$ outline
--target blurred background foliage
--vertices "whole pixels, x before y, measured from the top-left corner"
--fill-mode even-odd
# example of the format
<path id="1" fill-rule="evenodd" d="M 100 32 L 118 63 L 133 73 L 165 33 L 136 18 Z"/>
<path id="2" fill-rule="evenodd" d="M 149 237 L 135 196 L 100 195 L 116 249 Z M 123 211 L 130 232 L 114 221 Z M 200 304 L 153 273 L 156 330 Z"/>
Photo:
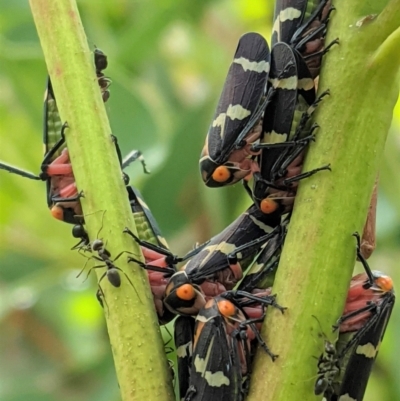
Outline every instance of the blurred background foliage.
<path id="1" fill-rule="evenodd" d="M 115 0 L 111 2 L 80 0 L 78 4 L 90 45 L 100 47 L 109 57 L 109 66 L 105 73 L 112 78 L 111 97 L 106 106 L 113 131 L 118 137 L 124 154 L 135 148 L 142 150 L 152 173 L 147 176 L 142 173 L 140 165 L 132 165 L 128 171 L 132 183 L 141 190 L 175 253 L 183 254 L 197 242 L 202 242 L 221 230 L 250 204 L 240 185 L 222 190 L 207 189 L 201 181 L 198 169 L 198 158 L 238 39 L 244 32 L 257 31 L 269 38 L 274 4 L 273 0 L 201 1 L 165 0 Z M 102 311 L 95 298 L 95 282 L 74 278 L 86 262 L 82 256 L 69 250 L 74 244 L 70 227 L 51 218 L 46 205 L 44 184 L 0 172 L 0 236 L 0 397 L 2 401 L 38 400 L 111 401 L 120 399 Z M 0 159 L 37 173 L 41 160 L 42 103 L 46 74 L 45 64 L 27 1 L 0 0 Z M 393 123 L 381 169 L 377 230 L 378 234 L 377 249 L 370 260 L 371 266 L 389 274 L 400 284 L 400 274 L 396 265 L 400 259 L 400 135 L 399 131 L 400 105 L 395 110 Z M 382 401 L 400 399 L 400 342 L 400 308 L 396 305 L 365 399 Z"/>

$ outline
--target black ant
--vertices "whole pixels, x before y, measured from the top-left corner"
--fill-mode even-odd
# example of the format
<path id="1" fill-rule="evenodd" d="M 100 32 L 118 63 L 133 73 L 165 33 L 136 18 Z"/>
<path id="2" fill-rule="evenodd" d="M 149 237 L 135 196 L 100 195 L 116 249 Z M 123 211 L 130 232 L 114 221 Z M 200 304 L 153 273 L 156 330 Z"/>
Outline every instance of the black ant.
<path id="1" fill-rule="evenodd" d="M 123 270 L 116 266 L 115 263 L 124 253 L 131 253 L 127 251 L 120 252 L 114 259 L 111 259 L 111 254 L 105 247 L 105 245 L 102 239 L 97 238 L 92 242 L 90 247 L 92 251 L 97 252 L 99 256 L 93 255 L 87 260 L 94 259 L 104 263 L 102 264 L 93 266 L 89 270 L 85 279 L 87 279 L 92 269 L 101 268 L 106 268 L 106 270 L 100 278 L 98 282 L 98 287 L 97 298 L 99 299 L 101 295 L 105 299 L 104 293 L 100 285 L 105 276 L 111 284 L 118 289 L 121 285 L 121 277 L 119 271 L 123 273 L 139 297 L 139 296 L 132 282 Z M 86 266 L 86 263 L 84 267 L 81 271 L 77 276 L 78 278 L 84 270 Z M 103 222 L 99 231 L 97 236 L 99 235 L 103 226 Z"/>
<path id="2" fill-rule="evenodd" d="M 327 340 L 325 340 L 324 353 L 319 356 L 318 361 L 318 368 L 317 379 L 315 383 L 314 392 L 315 395 L 326 394 L 331 394 L 332 392 L 335 380 L 340 373 L 340 359 L 336 349 L 335 345 Z"/>
<path id="3" fill-rule="evenodd" d="M 322 330 L 321 324 L 320 323 L 316 316 L 312 315 L 312 317 L 316 319 L 320 327 L 321 334 L 325 337 L 324 344 L 324 352 L 319 356 L 317 365 L 318 369 L 317 375 L 317 379 L 314 386 L 314 394 L 316 395 L 325 394 L 325 398 L 328 394 L 332 395 L 334 392 L 334 384 L 340 373 L 340 361 L 341 357 L 339 355 L 335 344 L 331 343 L 326 337 Z"/>
<path id="4" fill-rule="evenodd" d="M 103 240 L 99 239 L 96 239 L 92 242 L 91 247 L 92 251 L 97 252 L 99 255 L 90 257 L 103 262 L 106 264 L 94 266 L 90 269 L 88 274 L 90 273 L 91 269 L 95 268 L 106 267 L 106 271 L 99 280 L 99 284 L 105 276 L 108 280 L 114 287 L 121 287 L 121 279 L 120 275 L 118 271 L 123 271 L 118 267 L 114 263 L 122 254 L 126 252 L 124 251 L 117 255 L 112 261 L 110 252 L 105 248 Z M 127 277 L 129 281 L 131 280 Z"/>

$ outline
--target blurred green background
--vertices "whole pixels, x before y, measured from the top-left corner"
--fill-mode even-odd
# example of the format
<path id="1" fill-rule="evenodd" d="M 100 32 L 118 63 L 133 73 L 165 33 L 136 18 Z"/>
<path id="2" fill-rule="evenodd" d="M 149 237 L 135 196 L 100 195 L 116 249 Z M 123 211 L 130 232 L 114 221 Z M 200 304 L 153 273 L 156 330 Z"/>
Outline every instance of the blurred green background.
<path id="1" fill-rule="evenodd" d="M 78 4 L 91 48 L 97 46 L 108 55 L 110 65 L 105 74 L 112 78 L 111 97 L 106 106 L 113 131 L 118 137 L 124 154 L 133 149 L 141 149 L 153 174 L 144 176 L 139 164 L 129 167 L 130 181 L 141 190 L 175 253 L 183 254 L 197 242 L 202 242 L 228 225 L 250 203 L 240 185 L 222 190 L 207 189 L 199 179 L 198 158 L 238 39 L 244 32 L 257 31 L 269 38 L 274 4 L 273 0 L 201 1 L 163 0 L 115 0 L 111 2 L 80 0 Z M 74 278 L 86 260 L 77 253 L 69 250 L 75 242 L 71 236 L 71 227 L 51 218 L 46 204 L 44 184 L 0 172 L 1 189 L 0 194 L 0 400 L 5 401 L 39 400 L 76 401 L 116 401 L 120 399 L 102 311 L 95 298 L 95 282 Z M 45 64 L 27 1 L 0 0 L 0 159 L 37 173 L 42 157 L 42 103 L 46 74 Z M 400 106 L 396 110 L 381 170 L 378 216 L 378 246 L 370 261 L 372 267 L 387 272 L 400 284 L 400 271 L 394 267 L 400 258 L 400 188 L 398 174 L 400 167 Z M 400 399 L 400 344 L 400 304 L 395 309 L 365 397 L 367 401 Z"/>

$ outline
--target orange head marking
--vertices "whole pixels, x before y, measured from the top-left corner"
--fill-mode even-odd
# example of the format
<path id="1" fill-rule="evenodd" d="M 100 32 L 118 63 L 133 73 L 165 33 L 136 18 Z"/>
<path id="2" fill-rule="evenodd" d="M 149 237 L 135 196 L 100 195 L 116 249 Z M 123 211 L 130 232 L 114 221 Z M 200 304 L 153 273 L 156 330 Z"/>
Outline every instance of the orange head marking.
<path id="1" fill-rule="evenodd" d="M 227 182 L 231 175 L 231 174 L 229 170 L 226 166 L 218 166 L 214 171 L 212 175 L 212 179 L 216 182 L 221 183 Z"/>
<path id="2" fill-rule="evenodd" d="M 236 307 L 230 301 L 226 300 L 222 300 L 218 302 L 218 308 L 220 312 L 223 316 L 228 317 L 235 315 L 236 311 Z"/>
<path id="3" fill-rule="evenodd" d="M 391 277 L 383 275 L 383 276 L 377 278 L 375 281 L 376 284 L 382 291 L 389 292 L 393 290 L 393 281 Z"/>
<path id="4" fill-rule="evenodd" d="M 176 291 L 176 294 L 178 298 L 188 301 L 194 299 L 196 295 L 196 292 L 194 288 L 191 284 L 183 284 L 185 285 L 181 285 Z"/>
<path id="5" fill-rule="evenodd" d="M 57 219 L 63 221 L 64 215 L 64 211 L 63 207 L 60 206 L 56 204 L 56 205 L 53 206 L 50 211 L 52 216 Z"/>
<path id="6" fill-rule="evenodd" d="M 277 202 L 270 198 L 264 198 L 260 203 L 260 210 L 265 214 L 270 214 L 274 212 L 278 209 L 279 204 Z"/>

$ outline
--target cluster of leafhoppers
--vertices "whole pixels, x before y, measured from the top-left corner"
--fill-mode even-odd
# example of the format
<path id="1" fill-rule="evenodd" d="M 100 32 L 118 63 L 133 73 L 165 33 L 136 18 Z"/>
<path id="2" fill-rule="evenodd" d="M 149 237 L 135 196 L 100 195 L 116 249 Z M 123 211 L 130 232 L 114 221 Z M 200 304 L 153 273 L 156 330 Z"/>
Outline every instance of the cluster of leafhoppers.
<path id="1" fill-rule="evenodd" d="M 247 33 L 240 38 L 216 111 L 208 132 L 200 160 L 201 177 L 208 187 L 220 187 L 241 181 L 253 202 L 249 209 L 220 234 L 213 238 L 188 262 L 183 270 L 173 275 L 166 288 L 164 303 L 167 308 L 181 315 L 175 323 L 175 340 L 178 351 L 178 366 L 181 400 L 244 400 L 248 391 L 254 347 L 258 343 L 273 359 L 277 358 L 259 335 L 258 325 L 263 319 L 267 305 L 284 310 L 274 299 L 270 292 L 289 221 L 298 182 L 322 170 L 330 170 L 329 165 L 319 166 L 311 171 L 302 171 L 304 154 L 310 141 L 315 140 L 315 131 L 319 125 L 310 123 L 310 117 L 328 91 L 324 91 L 317 97 L 317 83 L 322 57 L 337 40 L 325 45 L 325 38 L 330 14 L 334 9 L 330 0 L 312 1 L 278 0 L 276 4 L 270 50 L 265 39 L 257 33 Z M 369 255 L 367 246 L 362 248 L 360 236 L 356 233 L 358 259 L 362 262 L 366 272 L 352 278 L 343 315 L 337 323 L 339 338 L 336 344 L 325 341 L 325 351 L 317 361 L 314 393 L 328 400 L 362 400 L 374 360 L 388 322 L 395 300 L 392 280 L 381 272 L 371 271 L 365 259 Z M 189 315 L 197 315 L 195 324 Z"/>
<path id="2" fill-rule="evenodd" d="M 271 289 L 288 228 L 298 181 L 324 170 L 329 175 L 329 165 L 320 166 L 310 171 L 302 171 L 303 157 L 310 141 L 314 141 L 317 124 L 312 124 L 310 118 L 328 90 L 317 96 L 317 83 L 322 57 L 335 42 L 324 44 L 330 15 L 334 9 L 330 0 L 277 0 L 270 48 L 267 42 L 259 33 L 247 33 L 240 38 L 215 114 L 210 126 L 200 160 L 201 177 L 208 187 L 221 187 L 242 181 L 252 201 L 252 205 L 224 230 L 183 257 L 178 257 L 171 252 L 154 218 L 138 190 L 131 186 L 126 175 L 126 190 L 138 230 L 138 237 L 127 228 L 123 231 L 141 245 L 145 263 L 132 259 L 146 269 L 160 324 L 166 324 L 176 317 L 174 333 L 178 359 L 179 398 L 186 401 L 213 400 L 239 401 L 245 399 L 249 389 L 252 362 L 256 346 L 260 346 L 273 360 L 277 357 L 261 337 L 259 330 L 268 306 L 279 309 L 284 316 L 285 308 L 277 303 Z M 352 278 L 343 315 L 337 322 L 338 340 L 336 344 L 325 341 L 325 351 L 315 364 L 316 379 L 314 389 L 316 395 L 323 394 L 327 401 L 362 400 L 377 350 L 385 331 L 395 299 L 392 280 L 381 272 L 371 271 L 365 259 L 360 237 L 356 232 L 357 255 L 366 271 Z M 27 178 L 46 181 L 47 201 L 53 217 L 74 225 L 72 233 L 79 241 L 75 248 L 94 251 L 105 272 L 99 281 L 97 297 L 103 307 L 106 301 L 101 285 L 105 277 L 113 287 L 120 287 L 123 278 L 116 263 L 121 254 L 113 258 L 101 239 L 90 241 L 86 232 L 77 188 L 63 134 L 69 127 L 61 122 L 51 84 L 49 79 L 45 100 L 45 155 L 39 176 L 0 162 L 0 168 Z M 108 100 L 110 80 L 102 74 L 108 63 L 106 55 L 96 48 L 93 62 L 104 102 Z M 133 151 L 123 160 L 117 140 L 113 137 L 121 168 L 138 159 L 146 166 L 139 151 Z M 181 270 L 175 269 L 178 262 L 186 262 Z"/>

